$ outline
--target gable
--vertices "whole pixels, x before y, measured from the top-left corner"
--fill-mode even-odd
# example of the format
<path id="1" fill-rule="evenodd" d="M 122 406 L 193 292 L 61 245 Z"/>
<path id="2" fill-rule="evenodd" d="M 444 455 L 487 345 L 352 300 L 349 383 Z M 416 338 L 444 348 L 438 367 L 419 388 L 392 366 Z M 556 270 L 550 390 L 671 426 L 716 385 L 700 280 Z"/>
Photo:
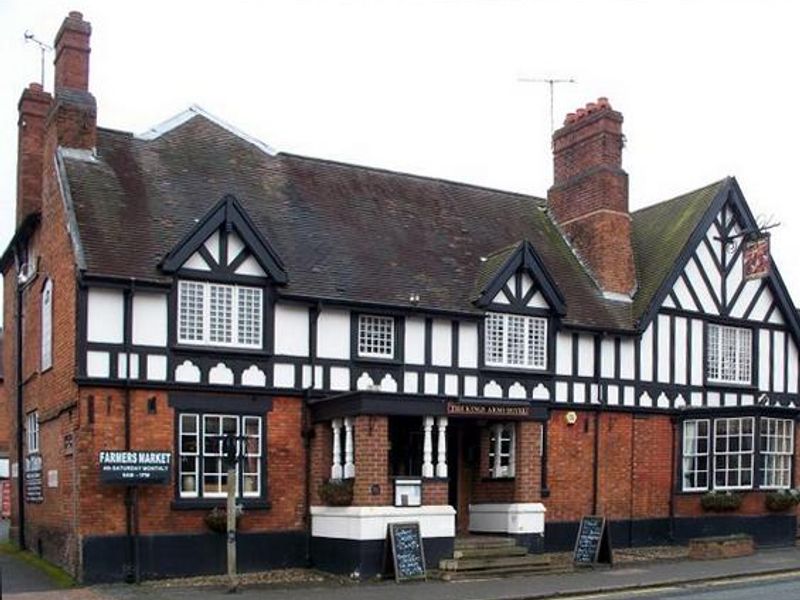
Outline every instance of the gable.
<path id="1" fill-rule="evenodd" d="M 268 278 L 280 284 L 286 283 L 288 279 L 281 262 L 266 240 L 261 235 L 236 199 L 229 194 L 221 200 L 172 250 L 162 262 L 161 269 L 167 273 L 182 271 L 214 273 L 221 276 Z"/>
<path id="2" fill-rule="evenodd" d="M 486 259 L 488 278 L 476 302 L 480 308 L 499 308 L 514 312 L 526 312 L 540 310 L 552 310 L 561 315 L 565 313 L 565 303 L 561 294 L 539 260 L 532 245 L 525 240 L 515 247 L 506 249 Z"/>
<path id="3" fill-rule="evenodd" d="M 678 264 L 661 301 L 661 307 L 749 321 L 789 326 L 794 332 L 797 340 L 797 315 L 774 262 L 769 276 L 759 279 L 744 279 L 744 240 L 747 233 L 758 229 L 736 183 L 732 181 L 728 191 L 711 207 L 687 246 L 686 258 Z"/>

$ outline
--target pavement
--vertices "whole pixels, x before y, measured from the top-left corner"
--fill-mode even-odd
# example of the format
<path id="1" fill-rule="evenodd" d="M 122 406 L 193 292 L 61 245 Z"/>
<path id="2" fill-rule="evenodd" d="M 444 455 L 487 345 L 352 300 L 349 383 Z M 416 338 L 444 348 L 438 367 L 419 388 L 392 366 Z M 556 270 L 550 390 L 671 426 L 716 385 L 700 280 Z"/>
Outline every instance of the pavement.
<path id="1" fill-rule="evenodd" d="M 763 549 L 750 557 L 704 561 L 681 560 L 631 564 L 613 568 L 582 569 L 571 573 L 511 577 L 448 583 L 436 581 L 397 584 L 393 582 L 351 584 L 314 584 L 289 587 L 253 586 L 240 590 L 235 598 L 269 600 L 368 600 L 378 598 L 385 600 L 531 600 L 628 590 L 632 596 L 644 589 L 665 586 L 682 586 L 699 583 L 784 573 L 796 573 L 800 579 L 800 548 Z M 48 587 L 47 576 L 11 555 L 0 556 L 4 582 L 3 598 L 17 600 L 180 600 L 188 598 L 231 600 L 224 587 L 183 587 L 179 584 L 169 587 L 153 582 L 137 586 L 123 584 L 78 588 L 67 590 Z"/>

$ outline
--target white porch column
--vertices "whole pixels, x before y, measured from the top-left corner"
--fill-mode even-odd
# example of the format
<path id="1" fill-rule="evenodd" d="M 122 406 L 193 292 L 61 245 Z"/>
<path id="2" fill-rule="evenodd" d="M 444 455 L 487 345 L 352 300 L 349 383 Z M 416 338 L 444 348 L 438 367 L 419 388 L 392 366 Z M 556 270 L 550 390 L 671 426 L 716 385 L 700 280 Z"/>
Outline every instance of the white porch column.
<path id="1" fill-rule="evenodd" d="M 335 480 L 342 479 L 343 471 L 341 460 L 341 438 L 340 438 L 342 423 L 340 419 L 333 419 L 331 423 L 333 436 L 332 441 L 332 454 L 331 479 Z"/>
<path id="2" fill-rule="evenodd" d="M 494 438 L 494 460 L 492 466 L 491 464 L 493 477 L 500 477 L 502 472 L 501 459 L 502 436 L 503 426 L 502 424 L 496 424 L 493 426 Z"/>
<path id="3" fill-rule="evenodd" d="M 423 422 L 424 434 L 423 455 L 422 476 L 426 478 L 432 478 L 434 475 L 434 468 L 432 462 L 432 430 L 434 421 L 434 417 L 426 416 Z"/>
<path id="4" fill-rule="evenodd" d="M 437 454 L 436 477 L 441 478 L 447 478 L 448 474 L 446 442 L 446 430 L 448 421 L 447 417 L 438 417 L 437 420 L 438 435 L 437 442 Z"/>
<path id="5" fill-rule="evenodd" d="M 353 445 L 353 423 L 351 417 L 344 417 L 345 440 L 344 463 L 343 475 L 344 473 L 344 478 L 351 478 L 355 476 L 355 471 Z"/>

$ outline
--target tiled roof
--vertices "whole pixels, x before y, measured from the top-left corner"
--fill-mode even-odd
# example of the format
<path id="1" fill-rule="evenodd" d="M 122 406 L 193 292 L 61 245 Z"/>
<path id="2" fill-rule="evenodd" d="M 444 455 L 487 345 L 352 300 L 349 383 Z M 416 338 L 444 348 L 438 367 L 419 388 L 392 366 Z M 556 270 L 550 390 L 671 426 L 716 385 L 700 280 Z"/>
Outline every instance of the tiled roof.
<path id="1" fill-rule="evenodd" d="M 544 199 L 463 184 L 281 153 L 269 154 L 204 116 L 197 116 L 153 139 L 140 139 L 126 133 L 99 130 L 97 160 L 65 156 L 64 160 L 88 273 L 169 281 L 157 264 L 212 206 L 228 193 L 236 197 L 285 264 L 290 280 L 280 293 L 366 303 L 411 306 L 410 295 L 420 294 L 415 307 L 479 313 L 473 302 L 481 283 L 491 277 L 487 270 L 522 240 L 530 242 L 567 301 L 566 323 L 609 329 L 631 329 L 636 325 L 632 305 L 604 299 L 546 213 Z M 686 242 L 683 227 L 655 254 L 647 245 L 668 234 L 652 229 L 658 221 L 653 211 L 665 211 L 689 227 L 707 194 L 694 193 L 634 214 L 634 240 L 642 291 L 652 295 L 663 272 L 661 258 Z M 671 213 L 692 208 L 685 220 Z"/>

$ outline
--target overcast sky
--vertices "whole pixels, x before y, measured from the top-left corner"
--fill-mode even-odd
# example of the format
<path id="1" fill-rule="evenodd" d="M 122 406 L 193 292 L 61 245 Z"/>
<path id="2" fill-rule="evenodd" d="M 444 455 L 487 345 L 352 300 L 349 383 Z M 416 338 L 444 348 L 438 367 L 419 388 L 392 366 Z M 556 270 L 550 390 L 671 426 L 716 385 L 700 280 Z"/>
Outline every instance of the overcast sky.
<path id="1" fill-rule="evenodd" d="M 796 303 L 800 305 L 800 202 L 795 186 L 800 135 L 798 67 L 800 6 L 793 1 L 501 1 L 412 0 L 211 2 L 74 0 L 0 0 L 0 244 L 4 249 L 13 234 L 16 178 L 17 100 L 26 83 L 39 80 L 39 52 L 22 38 L 27 29 L 50 44 L 68 10 L 80 10 L 93 25 L 90 88 L 97 98 L 99 125 L 139 133 L 195 103 L 279 150 L 433 176 L 544 196 L 552 180 L 548 86 L 518 82 L 519 78 L 573 77 L 577 83 L 556 87 L 555 112 L 557 125 L 566 113 L 603 95 L 624 115 L 627 144 L 623 160 L 630 179 L 632 210 L 682 193 L 735 174 L 754 213 L 782 224 L 773 231 L 773 253 Z M 52 89 L 52 57 L 48 55 L 45 85 Z"/>

